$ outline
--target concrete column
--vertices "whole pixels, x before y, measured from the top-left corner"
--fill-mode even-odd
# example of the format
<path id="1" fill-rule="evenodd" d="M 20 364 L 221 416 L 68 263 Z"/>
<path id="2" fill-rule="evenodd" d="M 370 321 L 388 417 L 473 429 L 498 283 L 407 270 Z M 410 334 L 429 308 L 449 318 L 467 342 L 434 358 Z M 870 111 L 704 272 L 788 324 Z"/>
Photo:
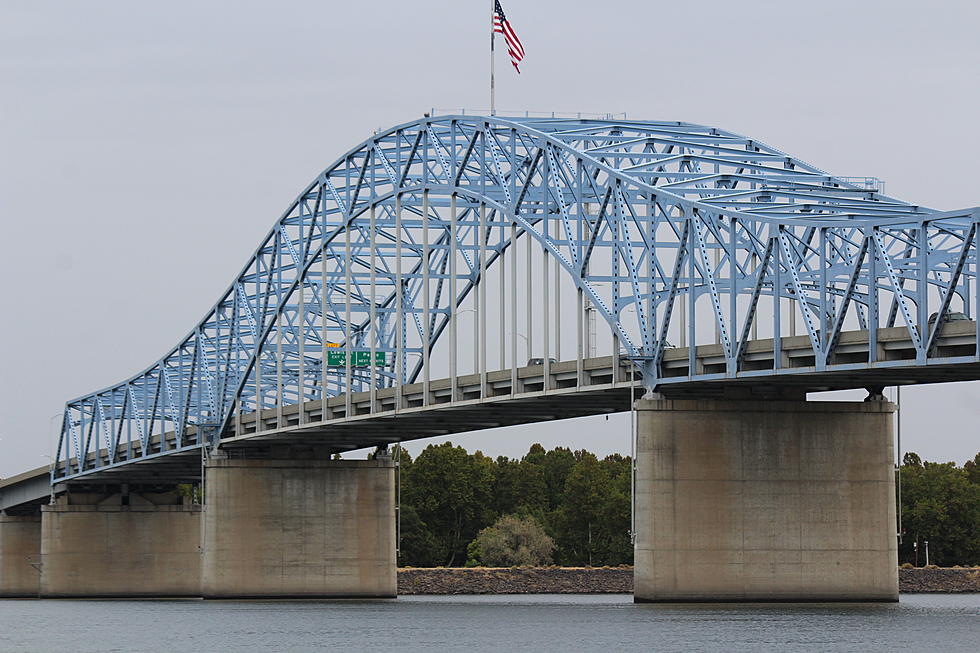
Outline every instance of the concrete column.
<path id="1" fill-rule="evenodd" d="M 892 425 L 894 405 L 883 401 L 861 402 L 642 400 L 637 402 L 638 424 L 636 500 L 635 601 L 898 601 L 898 587 Z"/>
<path id="2" fill-rule="evenodd" d="M 206 496 L 203 574 L 203 594 L 205 598 L 234 598 L 395 597 L 397 590 L 395 547 L 394 468 L 390 460 L 233 459 L 213 457 L 206 468 Z"/>
<path id="3" fill-rule="evenodd" d="M 41 531 L 41 516 L 11 516 L 0 513 L 0 597 L 6 598 L 19 597 L 38 597 L 40 585 L 40 572 L 39 568 Z"/>
<path id="4" fill-rule="evenodd" d="M 42 570 L 40 596 L 49 598 L 72 597 L 170 597 L 200 596 L 200 507 L 188 505 L 158 505 L 138 495 L 129 495 L 129 505 L 121 505 L 120 496 L 74 495 L 59 498 L 59 504 L 42 507 L 41 549 Z"/>

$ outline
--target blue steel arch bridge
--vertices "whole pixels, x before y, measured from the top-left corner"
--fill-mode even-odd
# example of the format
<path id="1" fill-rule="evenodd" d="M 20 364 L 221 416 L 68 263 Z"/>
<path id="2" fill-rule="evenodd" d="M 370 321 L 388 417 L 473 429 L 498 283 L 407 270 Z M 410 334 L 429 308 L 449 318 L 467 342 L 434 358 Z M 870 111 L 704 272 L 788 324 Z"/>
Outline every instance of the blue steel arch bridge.
<path id="1" fill-rule="evenodd" d="M 446 115 L 415 120 L 375 134 L 338 158 L 297 195 L 207 314 L 167 354 L 127 380 L 66 402 L 52 481 L 199 475 L 201 454 L 218 447 L 308 445 L 328 453 L 481 428 L 627 409 L 636 387 L 670 396 L 798 396 L 810 391 L 980 379 L 977 270 L 980 209 L 943 212 L 885 196 L 878 187 L 831 175 L 758 141 L 714 127 L 677 122 Z"/>

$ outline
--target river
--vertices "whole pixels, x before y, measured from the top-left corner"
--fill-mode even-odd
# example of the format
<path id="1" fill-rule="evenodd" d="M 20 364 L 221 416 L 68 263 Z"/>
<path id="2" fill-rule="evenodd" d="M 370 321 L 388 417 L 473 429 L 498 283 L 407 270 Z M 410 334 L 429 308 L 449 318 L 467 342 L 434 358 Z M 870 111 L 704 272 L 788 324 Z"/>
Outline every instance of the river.
<path id="1" fill-rule="evenodd" d="M 96 601 L 0 600 L 0 650 L 4 653 L 174 652 L 217 651 L 342 651 L 349 653 L 376 651 L 507 651 L 691 651 L 823 651 L 912 651 L 928 653 L 980 650 L 980 594 L 903 596 L 899 604 L 748 604 L 670 605 L 634 604 L 631 595 L 412 596 L 386 601 L 288 602 L 235 601 Z"/>

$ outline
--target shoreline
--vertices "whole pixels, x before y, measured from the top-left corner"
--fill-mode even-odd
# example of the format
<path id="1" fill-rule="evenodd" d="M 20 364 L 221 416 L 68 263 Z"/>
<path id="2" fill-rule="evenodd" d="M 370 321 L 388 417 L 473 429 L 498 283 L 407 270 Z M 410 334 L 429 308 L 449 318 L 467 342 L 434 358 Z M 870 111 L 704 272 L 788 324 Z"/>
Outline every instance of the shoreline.
<path id="1" fill-rule="evenodd" d="M 633 593 L 633 567 L 608 567 L 468 568 L 398 568 L 398 595 L 506 594 L 588 594 Z M 968 568 L 924 568 L 898 569 L 900 593 L 980 593 L 980 567 Z"/>

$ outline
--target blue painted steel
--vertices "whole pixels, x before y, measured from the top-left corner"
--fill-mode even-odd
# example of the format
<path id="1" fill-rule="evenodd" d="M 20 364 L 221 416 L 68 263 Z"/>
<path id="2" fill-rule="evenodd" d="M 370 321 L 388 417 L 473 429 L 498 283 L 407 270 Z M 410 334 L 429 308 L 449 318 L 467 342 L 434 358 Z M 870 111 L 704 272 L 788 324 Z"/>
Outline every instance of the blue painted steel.
<path id="1" fill-rule="evenodd" d="M 816 370 L 832 368 L 841 329 L 903 325 L 918 351 L 914 365 L 934 364 L 936 333 L 927 322 L 931 312 L 970 311 L 980 303 L 977 275 L 979 209 L 939 212 L 882 195 L 875 184 L 836 178 L 757 141 L 716 128 L 678 122 L 447 115 L 412 121 L 374 135 L 338 159 L 299 194 L 205 318 L 169 353 L 129 380 L 67 402 L 53 480 L 77 476 L 114 463 L 118 444 L 129 443 L 129 459 L 142 459 L 199 447 L 206 431 L 227 425 L 233 414 L 340 395 L 347 391 L 410 382 L 421 375 L 430 350 L 481 276 L 518 238 L 528 236 L 551 254 L 610 326 L 625 354 L 638 362 L 648 387 L 744 375 L 746 345 L 755 330 L 763 337 L 788 336 L 798 317 L 813 347 Z M 662 363 L 669 339 L 707 345 L 714 335 L 724 354 L 724 371 L 697 372 L 691 348 L 691 376 L 663 376 Z M 384 353 L 388 364 L 377 371 L 322 364 L 330 343 Z M 774 367 L 751 375 L 783 375 L 777 338 Z M 154 449 L 153 436 L 172 432 L 173 442 Z M 865 366 L 882 365 L 872 345 Z"/>

